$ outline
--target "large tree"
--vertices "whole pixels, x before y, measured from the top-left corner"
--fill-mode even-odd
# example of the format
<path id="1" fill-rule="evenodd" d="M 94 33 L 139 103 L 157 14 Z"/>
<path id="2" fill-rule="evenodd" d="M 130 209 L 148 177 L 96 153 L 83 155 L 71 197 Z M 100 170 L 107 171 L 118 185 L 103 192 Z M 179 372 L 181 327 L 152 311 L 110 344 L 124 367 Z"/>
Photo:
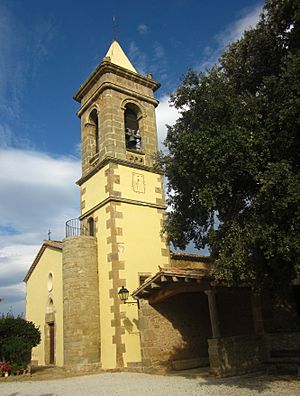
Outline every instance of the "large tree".
<path id="1" fill-rule="evenodd" d="M 299 0 L 267 0 L 257 26 L 245 32 L 241 39 L 231 44 L 219 59 L 219 63 L 206 72 L 189 71 L 176 91 L 171 97 L 171 102 L 182 114 L 173 127 L 169 127 L 165 143 L 169 152 L 160 159 L 168 180 L 170 194 L 169 202 L 172 209 L 167 218 L 166 229 L 173 244 L 183 249 L 189 241 L 193 240 L 198 248 L 208 245 L 215 263 L 215 276 L 233 284 L 248 282 L 257 287 L 284 288 L 296 274 L 300 253 L 300 179 L 299 175 L 300 141 L 300 5 Z"/>

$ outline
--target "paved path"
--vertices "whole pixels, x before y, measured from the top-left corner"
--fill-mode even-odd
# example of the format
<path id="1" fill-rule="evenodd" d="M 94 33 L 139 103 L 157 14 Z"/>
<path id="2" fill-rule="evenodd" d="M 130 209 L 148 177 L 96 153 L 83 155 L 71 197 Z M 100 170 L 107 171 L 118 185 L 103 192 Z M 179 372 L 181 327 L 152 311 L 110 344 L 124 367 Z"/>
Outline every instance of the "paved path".
<path id="1" fill-rule="evenodd" d="M 276 378 L 272 376 L 246 376 L 235 378 L 224 379 L 206 378 L 199 377 L 195 378 L 187 378 L 180 376 L 162 376 L 132 373 L 105 373 L 92 375 L 52 380 L 36 381 L 20 381 L 6 382 L 1 379 L 0 386 L 0 396 L 7 396 L 86 396 L 102 395 L 117 396 L 162 396 L 193 395 L 202 396 L 213 395 L 220 396 L 225 395 L 248 396 L 257 395 L 296 396 L 300 395 L 300 379 L 293 377 L 286 377 Z"/>

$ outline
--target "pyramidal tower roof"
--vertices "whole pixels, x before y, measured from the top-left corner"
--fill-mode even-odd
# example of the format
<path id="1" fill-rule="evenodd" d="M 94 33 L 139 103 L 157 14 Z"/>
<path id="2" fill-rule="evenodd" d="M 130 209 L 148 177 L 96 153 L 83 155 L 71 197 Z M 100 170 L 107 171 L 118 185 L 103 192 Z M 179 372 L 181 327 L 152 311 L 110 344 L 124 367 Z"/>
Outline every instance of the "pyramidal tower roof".
<path id="1" fill-rule="evenodd" d="M 137 73 L 136 69 L 133 66 L 125 54 L 119 43 L 115 40 L 114 40 L 110 46 L 110 47 L 105 57 L 109 57 L 112 63 L 122 67 L 133 72 Z"/>
<path id="2" fill-rule="evenodd" d="M 103 60 L 93 71 L 88 77 L 80 86 L 80 87 L 73 97 L 77 101 L 80 103 L 85 96 L 91 89 L 96 84 L 100 81 L 101 85 L 100 77 L 107 73 L 113 73 L 121 75 L 125 78 L 130 79 L 140 84 L 149 88 L 154 92 L 160 87 L 160 84 L 152 79 L 151 73 L 146 76 L 139 74 L 130 61 L 127 57 L 120 45 L 116 40 L 113 40 L 106 55 Z M 132 73 L 129 77 L 128 72 Z M 155 107 L 157 104 L 155 101 Z"/>

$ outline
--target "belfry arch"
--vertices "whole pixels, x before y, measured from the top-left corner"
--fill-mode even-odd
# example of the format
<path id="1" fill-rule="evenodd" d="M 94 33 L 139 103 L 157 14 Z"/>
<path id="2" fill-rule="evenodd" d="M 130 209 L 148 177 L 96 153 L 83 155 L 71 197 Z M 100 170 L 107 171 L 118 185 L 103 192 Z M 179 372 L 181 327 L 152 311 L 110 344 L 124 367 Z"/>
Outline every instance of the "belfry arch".
<path id="1" fill-rule="evenodd" d="M 141 124 L 142 114 L 140 108 L 135 103 L 129 102 L 124 106 L 124 118 L 125 138 L 126 150 L 142 151 L 142 141 Z"/>
<path id="2" fill-rule="evenodd" d="M 95 108 L 90 112 L 89 117 L 89 122 L 88 122 L 90 126 L 93 142 L 93 154 L 97 154 L 99 151 L 99 139 L 100 135 L 99 131 L 99 127 L 98 112 L 96 108 Z"/>

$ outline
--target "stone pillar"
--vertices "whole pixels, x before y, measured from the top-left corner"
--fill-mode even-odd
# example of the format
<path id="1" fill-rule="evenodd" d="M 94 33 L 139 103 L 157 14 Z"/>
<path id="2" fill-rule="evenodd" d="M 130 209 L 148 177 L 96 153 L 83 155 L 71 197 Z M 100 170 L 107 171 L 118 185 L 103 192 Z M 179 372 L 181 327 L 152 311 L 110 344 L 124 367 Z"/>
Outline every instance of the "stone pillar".
<path id="1" fill-rule="evenodd" d="M 97 247 L 96 238 L 84 236 L 67 238 L 63 242 L 63 260 L 62 264 L 63 274 L 63 311 L 64 365 L 68 368 L 74 370 L 81 370 L 97 368 L 100 366 L 100 324 L 98 267 L 97 258 Z"/>
<path id="2" fill-rule="evenodd" d="M 87 173 L 90 169 L 91 168 L 90 161 L 95 155 L 96 153 L 96 145 L 97 147 L 96 138 L 96 125 L 95 125 L 91 123 L 85 123 L 85 124 L 82 128 L 82 168 L 83 174 Z"/>
<path id="3" fill-rule="evenodd" d="M 253 292 L 252 291 L 251 297 L 252 307 L 252 311 L 254 326 L 254 330 L 256 335 L 260 335 L 264 334 L 264 325 L 262 313 L 261 302 L 261 296 Z"/>
<path id="4" fill-rule="evenodd" d="M 205 291 L 208 297 L 209 310 L 211 323 L 212 330 L 212 334 L 213 338 L 219 338 L 220 336 L 220 332 L 218 314 L 216 301 L 215 290 L 214 289 L 210 289 Z"/>

